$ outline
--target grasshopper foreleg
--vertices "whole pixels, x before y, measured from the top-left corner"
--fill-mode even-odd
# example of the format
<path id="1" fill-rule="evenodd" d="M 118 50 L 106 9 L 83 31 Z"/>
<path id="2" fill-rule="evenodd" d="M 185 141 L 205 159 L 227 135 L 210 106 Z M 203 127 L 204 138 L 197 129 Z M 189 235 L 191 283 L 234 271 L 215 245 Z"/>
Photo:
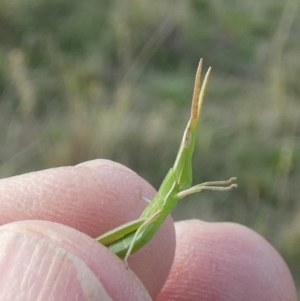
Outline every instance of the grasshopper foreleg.
<path id="1" fill-rule="evenodd" d="M 238 186 L 237 184 L 233 184 L 231 183 L 238 179 L 234 177 L 228 180 L 224 181 L 219 181 L 205 182 L 201 184 L 196 185 L 188 189 L 182 191 L 177 194 L 178 198 L 181 199 L 188 195 L 193 194 L 199 192 L 203 190 L 224 191 L 228 191 Z M 224 187 L 218 185 L 230 185 Z"/>

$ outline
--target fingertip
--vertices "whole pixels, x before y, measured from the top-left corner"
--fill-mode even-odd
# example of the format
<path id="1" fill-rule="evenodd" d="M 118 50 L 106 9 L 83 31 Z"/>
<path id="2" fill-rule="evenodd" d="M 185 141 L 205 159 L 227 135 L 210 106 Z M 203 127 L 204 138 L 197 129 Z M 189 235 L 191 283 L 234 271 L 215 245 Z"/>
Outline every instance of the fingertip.
<path id="1" fill-rule="evenodd" d="M 297 301 L 294 282 L 287 266 L 279 254 L 265 239 L 250 229 L 243 226 L 231 223 L 209 223 L 193 220 L 176 223 L 177 247 L 173 266 L 166 284 L 158 300 L 169 300 L 176 296 L 181 296 L 181 300 L 195 300 L 195 295 L 207 300 L 230 300 L 234 301 L 251 300 L 274 300 Z M 184 284 L 181 279 L 185 279 Z"/>
<path id="2" fill-rule="evenodd" d="M 84 232 L 91 236 L 95 237 L 107 230 L 137 217 L 146 205 L 141 199 L 141 193 L 148 198 L 152 198 L 155 193 L 155 189 L 143 179 L 126 167 L 112 161 L 99 159 L 82 163 L 76 166 L 67 166 L 34 172 L 0 180 L 0 203 L 1 207 L 0 218 L 0 224 L 8 223 L 19 220 L 30 220 L 35 219 L 52 221 L 64 224 Z"/>

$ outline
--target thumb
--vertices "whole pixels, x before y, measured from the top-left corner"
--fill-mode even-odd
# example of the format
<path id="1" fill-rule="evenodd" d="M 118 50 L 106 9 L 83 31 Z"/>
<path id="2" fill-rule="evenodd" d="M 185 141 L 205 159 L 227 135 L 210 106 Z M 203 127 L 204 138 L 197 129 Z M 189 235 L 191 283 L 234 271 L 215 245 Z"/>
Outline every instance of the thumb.
<path id="1" fill-rule="evenodd" d="M 131 270 L 126 268 L 123 262 L 115 256 L 104 247 L 88 236 L 72 228 L 56 223 L 44 221 L 23 221 L 4 225 L 0 229 L 0 268 L 1 272 L 0 279 L 0 300 L 119 300 L 150 300 L 150 297 L 141 283 Z"/>

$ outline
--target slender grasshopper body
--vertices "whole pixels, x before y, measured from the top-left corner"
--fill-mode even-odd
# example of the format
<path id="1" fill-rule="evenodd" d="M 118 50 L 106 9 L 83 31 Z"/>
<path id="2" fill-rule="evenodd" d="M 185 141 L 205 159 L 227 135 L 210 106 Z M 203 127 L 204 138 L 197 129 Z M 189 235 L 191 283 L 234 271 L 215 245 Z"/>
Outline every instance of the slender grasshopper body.
<path id="1" fill-rule="evenodd" d="M 191 111 L 191 115 L 183 136 L 175 162 L 173 166 L 167 174 L 155 196 L 144 210 L 139 218 L 133 221 L 124 224 L 98 237 L 97 240 L 108 248 L 126 262 L 129 256 L 140 249 L 148 242 L 149 242 L 159 229 L 167 217 L 173 210 L 179 200 L 188 195 L 205 190 L 227 191 L 238 186 L 231 183 L 237 179 L 233 178 L 226 181 L 220 181 L 208 182 L 192 186 L 192 157 L 196 140 L 198 124 L 200 115 L 205 92 L 211 68 L 209 68 L 201 85 L 202 58 L 197 69 Z"/>

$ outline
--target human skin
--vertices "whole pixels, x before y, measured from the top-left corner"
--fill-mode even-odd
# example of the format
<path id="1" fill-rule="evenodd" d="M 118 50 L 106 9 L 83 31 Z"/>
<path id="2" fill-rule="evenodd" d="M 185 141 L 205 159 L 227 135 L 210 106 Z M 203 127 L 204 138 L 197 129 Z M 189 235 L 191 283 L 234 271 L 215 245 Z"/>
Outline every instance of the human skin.
<path id="1" fill-rule="evenodd" d="M 129 258 L 129 269 L 122 261 L 93 238 L 114 227 L 137 218 L 147 204 L 141 199 L 141 195 L 151 199 L 155 194 L 155 190 L 144 180 L 136 174 L 122 165 L 106 160 L 94 160 L 72 167 L 55 168 L 0 180 L 0 292 L 0 300 L 76 300 L 159 300 L 195 300 L 216 301 L 223 300 L 240 301 L 259 300 L 270 301 L 297 301 L 296 290 L 290 273 L 285 263 L 273 247 L 262 237 L 246 227 L 231 223 L 207 223 L 197 220 L 192 220 L 175 223 L 169 218 L 153 239 L 143 248 Z"/>

